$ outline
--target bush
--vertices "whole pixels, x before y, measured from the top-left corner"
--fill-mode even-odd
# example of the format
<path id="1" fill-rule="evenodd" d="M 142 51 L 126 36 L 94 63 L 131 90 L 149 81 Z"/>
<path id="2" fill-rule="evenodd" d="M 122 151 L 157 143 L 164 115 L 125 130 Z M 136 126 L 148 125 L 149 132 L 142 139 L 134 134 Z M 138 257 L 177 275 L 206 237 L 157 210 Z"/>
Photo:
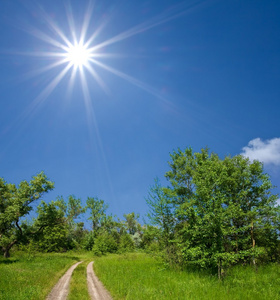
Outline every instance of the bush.
<path id="1" fill-rule="evenodd" d="M 122 252 L 126 252 L 133 251 L 135 248 L 134 242 L 130 234 L 125 234 L 120 237 L 119 252 L 124 253 Z"/>
<path id="2" fill-rule="evenodd" d="M 82 243 L 83 243 L 83 247 L 84 249 L 89 251 L 92 250 L 94 243 L 94 234 L 91 230 L 90 232 L 88 232 L 84 239 Z"/>
<path id="3" fill-rule="evenodd" d="M 139 232 L 136 232 L 132 237 L 132 239 L 136 248 L 140 248 L 142 243 L 142 240 Z"/>
<path id="4" fill-rule="evenodd" d="M 94 244 L 92 248 L 94 255 L 102 255 L 108 253 L 113 253 L 117 251 L 118 247 L 117 243 L 113 236 L 106 232 L 98 236 L 97 237 L 94 242 Z"/>

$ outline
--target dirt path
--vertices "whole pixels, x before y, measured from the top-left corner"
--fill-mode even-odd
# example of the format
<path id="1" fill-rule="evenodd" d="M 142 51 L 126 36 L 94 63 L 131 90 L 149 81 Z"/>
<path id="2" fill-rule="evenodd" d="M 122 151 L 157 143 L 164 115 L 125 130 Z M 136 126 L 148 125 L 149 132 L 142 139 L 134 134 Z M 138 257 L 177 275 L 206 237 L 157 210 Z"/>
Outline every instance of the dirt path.
<path id="1" fill-rule="evenodd" d="M 71 277 L 74 270 L 82 261 L 75 264 L 68 269 L 66 273 L 62 276 L 58 282 L 54 287 L 49 295 L 48 294 L 47 300 L 66 300 L 69 290 L 69 286 Z"/>
<path id="2" fill-rule="evenodd" d="M 90 296 L 92 300 L 112 300 L 112 298 L 109 293 L 104 287 L 95 274 L 93 270 L 93 262 L 90 262 L 87 267 L 87 277 L 88 291 Z"/>

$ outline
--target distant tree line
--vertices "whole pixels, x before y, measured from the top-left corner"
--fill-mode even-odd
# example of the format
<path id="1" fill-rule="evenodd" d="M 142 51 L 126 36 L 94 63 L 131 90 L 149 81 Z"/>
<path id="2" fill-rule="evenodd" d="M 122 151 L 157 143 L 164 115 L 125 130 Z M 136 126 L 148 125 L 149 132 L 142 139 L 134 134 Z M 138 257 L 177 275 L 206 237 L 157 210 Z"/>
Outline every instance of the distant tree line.
<path id="1" fill-rule="evenodd" d="M 86 201 L 86 205 L 83 207 L 80 199 L 72 195 L 65 200 L 63 197 L 59 197 L 54 201 L 47 202 L 43 201 L 37 204 L 38 200 L 46 193 L 54 188 L 54 183 L 49 180 L 43 172 L 32 178 L 30 182 L 23 181 L 17 186 L 14 184 L 6 183 L 3 178 L 0 178 L 0 250 L 7 259 L 10 255 L 10 251 L 16 244 L 21 250 L 28 251 L 58 252 L 74 249 L 83 249 L 91 251 L 96 255 L 101 255 L 107 253 L 131 251 L 140 248 L 144 248 L 149 242 L 150 237 L 145 237 L 146 226 L 141 226 L 138 221 L 139 215 L 134 213 L 124 214 L 124 220 L 120 220 L 106 213 L 108 206 L 104 201 L 95 197 L 88 197 Z M 90 216 L 88 219 L 91 224 L 91 229 L 85 229 L 84 222 L 79 222 L 79 217 L 88 211 Z M 26 217 L 32 210 L 36 210 L 37 216 L 31 220 L 27 220 Z M 144 246 L 145 239 L 147 241 Z"/>

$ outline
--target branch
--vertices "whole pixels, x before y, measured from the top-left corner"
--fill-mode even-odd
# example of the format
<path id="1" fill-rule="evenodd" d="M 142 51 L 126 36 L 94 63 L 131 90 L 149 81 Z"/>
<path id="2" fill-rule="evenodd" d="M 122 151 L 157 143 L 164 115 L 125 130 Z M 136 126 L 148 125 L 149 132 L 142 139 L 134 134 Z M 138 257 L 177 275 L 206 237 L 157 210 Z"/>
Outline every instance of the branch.
<path id="1" fill-rule="evenodd" d="M 39 228 L 39 229 L 34 232 L 30 232 L 30 234 L 34 235 L 38 233 L 43 229 L 46 227 L 50 226 L 50 224 L 42 224 Z M 66 223 L 66 221 L 58 221 L 56 222 L 55 222 L 51 225 L 56 225 Z"/>
<path id="2" fill-rule="evenodd" d="M 21 236 L 23 235 L 22 229 L 21 228 L 18 223 L 18 219 L 16 222 L 16 225 L 20 232 Z"/>

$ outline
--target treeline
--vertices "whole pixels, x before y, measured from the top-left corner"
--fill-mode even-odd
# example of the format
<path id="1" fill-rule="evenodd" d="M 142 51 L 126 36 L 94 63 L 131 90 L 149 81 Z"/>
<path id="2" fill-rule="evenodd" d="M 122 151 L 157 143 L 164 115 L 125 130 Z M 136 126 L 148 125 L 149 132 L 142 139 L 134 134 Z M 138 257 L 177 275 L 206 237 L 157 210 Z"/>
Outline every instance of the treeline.
<path id="1" fill-rule="evenodd" d="M 217 270 L 220 278 L 228 266 L 239 263 L 256 265 L 261 262 L 272 262 L 279 261 L 280 253 L 280 211 L 277 202 L 278 196 L 271 193 L 273 188 L 268 175 L 264 173 L 262 164 L 257 161 L 252 162 L 240 155 L 221 159 L 214 153 L 209 153 L 208 149 L 203 149 L 195 154 L 190 147 L 183 151 L 179 150 L 171 153 L 170 170 L 165 174 L 170 186 L 162 187 L 157 179 L 150 190 L 146 200 L 149 207 L 149 224 L 142 225 L 138 222 L 139 216 L 133 212 L 124 216 L 124 221 L 106 213 L 108 206 L 104 201 L 94 197 L 87 198 L 84 208 L 79 198 L 70 195 L 66 200 L 61 197 L 48 203 L 43 201 L 36 206 L 37 201 L 46 193 L 54 188 L 54 183 L 48 180 L 44 173 L 37 174 L 30 182 L 24 181 L 17 186 L 0 179 L 0 246 L 5 257 L 9 256 L 10 249 L 16 244 L 23 249 L 34 249 L 40 251 L 66 251 L 72 249 L 87 249 L 97 255 L 108 253 L 130 251 L 137 249 L 161 253 L 169 264 L 184 266 L 195 266 Z M 80 216 L 86 213 L 91 224 L 91 229 L 84 229 L 84 222 L 77 222 Z M 37 217 L 30 221 L 23 220 L 33 209 L 37 211 Z"/>
<path id="2" fill-rule="evenodd" d="M 54 188 L 54 183 L 49 180 L 43 172 L 32 178 L 31 182 L 22 181 L 18 187 L 14 184 L 6 183 L 3 178 L 0 178 L 0 248 L 4 256 L 9 258 L 11 249 L 15 244 L 21 249 L 27 251 L 60 252 L 75 249 L 83 249 L 91 251 L 96 255 L 101 255 L 107 253 L 132 251 L 136 248 L 144 248 L 150 243 L 149 230 L 150 226 L 141 226 L 138 220 L 140 216 L 133 212 L 129 214 L 124 214 L 124 220 L 120 220 L 106 213 L 108 206 L 104 201 L 95 197 L 88 197 L 86 201 L 86 206 L 83 207 L 80 199 L 72 195 L 66 200 L 60 197 L 54 201 L 47 202 L 43 201 L 36 206 L 36 202 L 46 193 Z M 89 222 L 91 223 L 91 229 L 85 229 L 84 222 L 79 222 L 80 217 L 87 212 Z M 34 208 L 37 213 L 37 217 L 27 221 L 26 217 Z"/>

